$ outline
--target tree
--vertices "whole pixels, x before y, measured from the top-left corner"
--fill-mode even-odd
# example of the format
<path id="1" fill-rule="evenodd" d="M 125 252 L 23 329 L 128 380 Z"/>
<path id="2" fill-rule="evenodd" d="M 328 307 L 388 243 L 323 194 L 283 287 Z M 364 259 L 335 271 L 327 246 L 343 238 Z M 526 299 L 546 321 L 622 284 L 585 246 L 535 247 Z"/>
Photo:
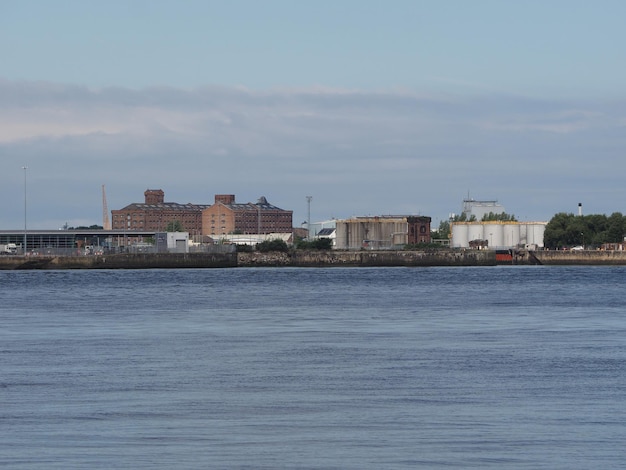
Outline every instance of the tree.
<path id="1" fill-rule="evenodd" d="M 607 243 L 620 243 L 624 241 L 624 236 L 626 232 L 626 221 L 623 215 L 619 212 L 615 212 L 608 218 L 607 223 L 608 224 L 606 240 Z"/>
<path id="2" fill-rule="evenodd" d="M 431 231 L 431 239 L 446 239 L 450 238 L 450 222 L 447 220 L 441 220 L 438 229 L 435 231 Z"/>
<path id="3" fill-rule="evenodd" d="M 477 220 L 475 215 L 470 215 L 469 219 L 464 211 L 463 213 L 459 215 L 455 215 L 451 220 L 453 222 L 474 222 Z"/>
<path id="4" fill-rule="evenodd" d="M 182 232 L 185 230 L 184 229 L 181 222 L 177 220 L 175 220 L 169 222 L 166 227 L 166 232 Z"/>
<path id="5" fill-rule="evenodd" d="M 498 213 L 489 212 L 489 213 L 484 215 L 481 220 L 484 221 L 517 221 L 517 220 L 513 214 L 508 214 L 505 212 Z"/>
<path id="6" fill-rule="evenodd" d="M 546 248 L 555 249 L 562 248 L 564 245 L 565 231 L 569 223 L 569 220 L 572 214 L 561 213 L 557 213 L 549 222 L 546 226 L 544 234 L 544 244 Z"/>
<path id="7" fill-rule="evenodd" d="M 606 215 L 596 214 L 580 216 L 569 213 L 557 213 L 549 222 L 544 233 L 544 244 L 546 248 L 555 249 L 580 245 L 598 247 L 605 243 L 618 243 L 623 241 L 626 230 L 626 218 L 618 211 L 607 218 Z"/>

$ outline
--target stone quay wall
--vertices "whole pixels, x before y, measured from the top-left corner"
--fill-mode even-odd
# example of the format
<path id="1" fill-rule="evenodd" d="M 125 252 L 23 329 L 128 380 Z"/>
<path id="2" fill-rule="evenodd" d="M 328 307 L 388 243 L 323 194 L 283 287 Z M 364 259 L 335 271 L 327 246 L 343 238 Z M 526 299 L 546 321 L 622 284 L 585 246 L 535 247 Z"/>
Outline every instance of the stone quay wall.
<path id="1" fill-rule="evenodd" d="M 358 267 L 391 266 L 491 266 L 496 264 L 494 251 L 450 251 L 438 250 L 436 251 L 297 251 L 290 253 L 238 253 L 238 266 L 242 267 L 261 266 L 325 267 L 340 266 Z"/>
<path id="2" fill-rule="evenodd" d="M 537 264 L 548 265 L 626 265 L 626 251 L 620 251 L 584 250 L 578 251 L 541 250 L 532 253 L 538 262 Z"/>
<path id="3" fill-rule="evenodd" d="M 125 254 L 94 256 L 57 257 L 35 256 L 29 257 L 5 256 L 0 258 L 0 269 L 48 269 L 140 269 L 163 268 L 216 268 L 239 267 L 277 267 L 281 266 L 304 267 L 326 267 L 339 266 L 362 267 L 385 266 L 491 266 L 496 264 L 494 251 L 466 251 L 379 251 L 296 251 L 288 253 L 275 252 L 267 253 L 224 253 L 160 254 Z"/>
<path id="4" fill-rule="evenodd" d="M 0 257 L 0 269 L 18 269 L 22 270 L 35 269 L 53 270 L 58 269 L 148 269 L 159 268 L 163 269 L 170 268 L 212 268 L 237 267 L 236 253 L 195 253 L 193 254 L 119 254 L 113 255 L 91 256 L 51 257 L 42 256 L 22 257 Z"/>
<path id="5" fill-rule="evenodd" d="M 323 267 L 344 266 L 348 267 L 403 266 L 490 266 L 509 263 L 497 263 L 494 250 L 382 251 L 298 251 L 286 253 L 279 252 L 263 253 L 200 253 L 178 254 L 123 254 L 96 256 L 73 256 L 67 257 L 33 256 L 29 257 L 17 256 L 0 256 L 0 270 L 53 269 L 128 269 L 177 268 L 223 268 L 246 267 Z M 554 251 L 544 250 L 540 251 L 517 253 L 510 264 L 565 265 L 626 265 L 626 251 Z"/>

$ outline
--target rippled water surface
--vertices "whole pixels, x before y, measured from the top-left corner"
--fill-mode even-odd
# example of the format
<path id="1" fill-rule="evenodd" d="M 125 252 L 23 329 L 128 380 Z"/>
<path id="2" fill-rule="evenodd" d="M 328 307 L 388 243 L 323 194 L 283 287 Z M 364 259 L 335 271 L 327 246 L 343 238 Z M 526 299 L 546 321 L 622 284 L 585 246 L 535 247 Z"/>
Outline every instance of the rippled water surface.
<path id="1" fill-rule="evenodd" d="M 626 269 L 620 267 L 491 267 L 487 268 L 266 269 L 0 272 L 0 467 L 15 469 L 154 468 L 321 468 L 352 469 L 436 468 L 613 469 L 626 467 Z"/>

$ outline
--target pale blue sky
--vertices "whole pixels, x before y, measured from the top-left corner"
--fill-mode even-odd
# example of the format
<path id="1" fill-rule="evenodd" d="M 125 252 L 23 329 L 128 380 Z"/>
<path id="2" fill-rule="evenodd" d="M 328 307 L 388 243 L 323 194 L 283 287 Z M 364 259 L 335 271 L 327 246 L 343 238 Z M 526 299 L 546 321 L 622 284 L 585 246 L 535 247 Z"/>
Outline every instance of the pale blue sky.
<path id="1" fill-rule="evenodd" d="M 580 201 L 588 212 L 625 211 L 623 187 L 626 61 L 626 2 L 620 1 L 316 1 L 0 1 L 0 157 L 17 170 L 0 172 L 2 199 L 23 189 L 21 165 L 29 164 L 31 224 L 48 228 L 58 224 L 101 223 L 99 185 L 107 184 L 111 210 L 142 199 L 146 187 L 161 187 L 170 201 L 211 203 L 214 193 L 235 193 L 243 203 L 264 194 L 272 203 L 295 211 L 294 221 L 306 217 L 306 195 L 313 195 L 313 219 L 384 213 L 422 213 L 438 220 L 460 209 L 463 196 L 498 200 L 510 212 L 524 219 L 546 220 L 559 211 L 576 211 Z M 0 211 L 0 228 L 18 228 L 22 222 L 19 208 Z M 230 181 L 223 174 L 234 169 L 242 173 Z M 132 179 L 118 170 L 146 176 Z M 43 196 L 56 191 L 56 202 Z"/>
<path id="2" fill-rule="evenodd" d="M 97 87 L 116 86 L 139 88 L 156 85 L 195 87 L 209 84 L 240 85 L 251 88 L 320 86 L 366 89 L 395 88 L 509 93 L 536 96 L 606 96 L 623 92 L 626 2 L 620 1 L 436 1 L 398 0 L 389 2 L 356 0 L 308 2 L 300 1 L 156 1 L 12 1 L 0 1 L 0 70 L 7 79 L 43 80 Z"/>

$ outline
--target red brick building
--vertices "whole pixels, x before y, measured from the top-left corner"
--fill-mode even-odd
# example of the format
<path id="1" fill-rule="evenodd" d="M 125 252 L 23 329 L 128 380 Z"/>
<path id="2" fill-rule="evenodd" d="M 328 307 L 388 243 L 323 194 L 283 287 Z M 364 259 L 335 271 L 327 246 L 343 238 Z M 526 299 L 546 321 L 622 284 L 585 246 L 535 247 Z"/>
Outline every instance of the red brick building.
<path id="1" fill-rule="evenodd" d="M 148 189 L 144 193 L 145 203 L 132 203 L 121 209 L 111 211 L 113 230 L 161 231 L 165 231 L 169 223 L 180 222 L 183 231 L 188 232 L 192 235 L 199 235 L 202 231 L 202 211 L 211 205 L 191 204 L 182 204 L 164 201 L 164 193 L 161 189 L 155 190 Z"/>
<path id="2" fill-rule="evenodd" d="M 408 244 L 431 243 L 431 217 L 423 216 L 408 216 L 407 219 L 408 228 L 407 239 Z"/>
<path id="3" fill-rule="evenodd" d="M 279 233 L 291 233 L 293 229 L 292 221 L 293 211 L 284 210 L 269 203 L 264 196 L 255 203 L 237 203 L 234 195 L 225 195 L 215 195 L 215 204 L 206 208 L 202 212 L 202 234 L 211 237 L 230 234 L 256 234 Z"/>

